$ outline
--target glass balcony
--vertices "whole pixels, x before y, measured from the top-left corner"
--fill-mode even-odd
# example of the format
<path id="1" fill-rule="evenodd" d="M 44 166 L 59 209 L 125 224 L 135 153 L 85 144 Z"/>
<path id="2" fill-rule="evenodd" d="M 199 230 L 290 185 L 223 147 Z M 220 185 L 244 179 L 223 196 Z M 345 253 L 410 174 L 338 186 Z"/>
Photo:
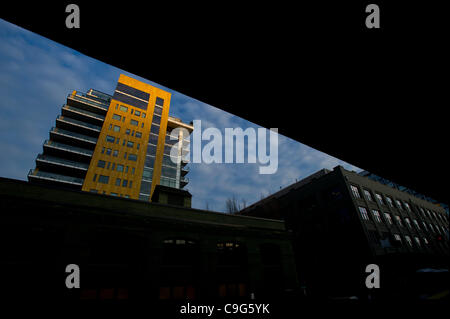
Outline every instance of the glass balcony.
<path id="1" fill-rule="evenodd" d="M 71 94 L 69 94 L 67 98 L 69 103 L 69 100 L 77 101 L 78 102 L 89 105 L 93 107 L 103 109 L 101 110 L 107 111 L 109 107 L 109 105 L 95 100 L 90 96 L 86 94 L 78 92 L 77 91 L 75 95 Z"/>
<path id="2" fill-rule="evenodd" d="M 28 174 L 28 179 L 31 180 L 45 180 L 49 181 L 58 182 L 79 186 L 83 186 L 84 179 L 59 174 L 51 173 L 43 171 L 38 170 L 38 171 L 31 169 Z"/>
<path id="3" fill-rule="evenodd" d="M 103 102 L 108 104 L 106 105 L 109 105 L 112 98 L 112 96 L 108 94 L 104 93 L 94 89 L 90 89 L 87 93 L 87 97 L 88 96 L 102 103 Z"/>
<path id="4" fill-rule="evenodd" d="M 189 179 L 186 177 L 181 177 L 180 180 L 180 187 L 184 187 L 185 186 L 189 183 Z"/>
<path id="5" fill-rule="evenodd" d="M 190 171 L 190 167 L 186 166 L 184 167 L 182 167 L 181 170 L 181 175 L 184 176 Z"/>
<path id="6" fill-rule="evenodd" d="M 89 142 L 94 144 L 95 146 L 98 140 L 96 137 L 93 137 L 85 135 L 78 133 L 73 132 L 59 128 L 53 127 L 52 128 L 50 132 L 51 133 L 62 136 L 70 138 L 72 138 Z"/>
<path id="7" fill-rule="evenodd" d="M 37 162 L 43 162 L 51 164 L 63 166 L 71 168 L 74 168 L 87 171 L 90 165 L 86 163 L 82 163 L 52 156 L 41 154 L 40 153 L 36 159 Z"/>
<path id="8" fill-rule="evenodd" d="M 73 119 L 71 118 L 59 115 L 57 116 L 57 120 L 64 122 L 69 123 L 76 126 L 85 128 L 91 130 L 99 132 L 101 131 L 101 127 L 96 125 Z"/>
<path id="9" fill-rule="evenodd" d="M 53 141 L 46 140 L 44 143 L 44 147 L 48 147 L 61 150 L 86 156 L 92 156 L 93 152 L 94 151 L 90 150 L 65 144 Z"/>
<path id="10" fill-rule="evenodd" d="M 71 106 L 67 105 L 63 106 L 63 109 L 67 111 L 76 113 L 81 114 L 86 116 L 103 122 L 106 116 L 98 114 L 85 110 Z"/>

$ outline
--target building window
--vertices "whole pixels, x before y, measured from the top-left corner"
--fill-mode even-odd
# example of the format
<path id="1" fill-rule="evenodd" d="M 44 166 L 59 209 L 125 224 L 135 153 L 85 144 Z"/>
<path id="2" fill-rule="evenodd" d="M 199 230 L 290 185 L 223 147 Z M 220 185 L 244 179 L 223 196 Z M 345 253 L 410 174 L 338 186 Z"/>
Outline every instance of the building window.
<path id="1" fill-rule="evenodd" d="M 123 118 L 121 116 L 117 114 L 113 114 L 112 118 L 115 120 L 121 121 L 120 120 Z"/>
<path id="2" fill-rule="evenodd" d="M 135 171 L 135 167 L 132 167 L 132 175 L 134 175 Z"/>
<path id="3" fill-rule="evenodd" d="M 386 213 L 384 214 L 386 219 L 388 223 L 388 224 L 392 225 L 393 223 L 391 216 L 389 213 Z"/>
<path id="4" fill-rule="evenodd" d="M 105 151 L 105 147 L 103 147 L 101 152 L 103 155 Z"/>
<path id="5" fill-rule="evenodd" d="M 392 199 L 390 197 L 386 196 L 386 200 L 388 203 L 390 207 L 394 207 Z"/>
<path id="6" fill-rule="evenodd" d="M 108 162 L 107 161 L 107 165 L 106 169 L 109 169 L 110 168 L 110 164 L 112 163 Z"/>
<path id="7" fill-rule="evenodd" d="M 98 193 L 98 190 L 94 189 L 90 189 L 90 192 L 93 193 Z"/>
<path id="8" fill-rule="evenodd" d="M 412 228 L 411 222 L 410 222 L 409 218 L 405 218 L 405 221 L 408 227 L 411 228 Z"/>
<path id="9" fill-rule="evenodd" d="M 364 193 L 367 199 L 367 200 L 372 201 L 373 201 L 371 194 L 368 190 L 364 190 Z"/>
<path id="10" fill-rule="evenodd" d="M 396 200 L 396 204 L 399 209 L 402 209 L 402 206 L 400 201 L 398 200 Z"/>
<path id="11" fill-rule="evenodd" d="M 423 226 L 426 231 L 428 231 L 428 228 L 425 222 L 423 220 L 422 222 Z"/>
<path id="12" fill-rule="evenodd" d="M 106 141 L 109 142 L 114 143 L 115 139 L 115 137 L 108 135 L 106 137 Z"/>
<path id="13" fill-rule="evenodd" d="M 152 134 L 150 134 L 149 137 L 149 143 L 154 144 L 152 145 L 157 145 L 158 139 L 158 135 Z"/>
<path id="14" fill-rule="evenodd" d="M 357 187 L 353 185 L 350 186 L 351 188 L 352 193 L 355 198 L 359 198 L 360 199 L 361 197 L 359 191 Z"/>
<path id="15" fill-rule="evenodd" d="M 128 173 L 129 167 L 130 166 L 126 166 L 125 171 L 125 173 Z"/>
<path id="16" fill-rule="evenodd" d="M 162 109 L 163 108 L 156 106 L 154 110 L 154 114 L 161 115 L 162 115 Z"/>
<path id="17" fill-rule="evenodd" d="M 118 196 L 118 194 L 113 192 L 111 192 L 110 195 L 113 196 Z"/>
<path id="18" fill-rule="evenodd" d="M 372 210 L 372 212 L 374 216 L 375 221 L 378 223 L 382 223 L 381 217 L 379 211 L 377 210 Z"/>
<path id="19" fill-rule="evenodd" d="M 122 187 L 127 187 L 128 181 L 129 180 L 124 179 L 122 185 Z"/>
<path id="20" fill-rule="evenodd" d="M 104 168 L 105 168 L 106 162 L 102 160 L 98 160 L 98 162 L 97 167 Z"/>
<path id="21" fill-rule="evenodd" d="M 128 141 L 127 143 L 127 147 L 132 148 L 133 148 L 134 144 L 132 141 Z"/>
<path id="22" fill-rule="evenodd" d="M 130 188 L 132 188 L 132 182 L 130 179 L 128 186 Z"/>
<path id="23" fill-rule="evenodd" d="M 119 111 L 127 112 L 128 111 L 128 107 L 121 105 L 120 105 L 119 109 L 121 110 Z"/>
<path id="24" fill-rule="evenodd" d="M 113 163 L 112 164 L 112 168 L 110 169 L 114 170 L 115 169 L 115 165 L 117 164 Z"/>
<path id="25" fill-rule="evenodd" d="M 139 150 L 140 146 L 139 142 L 138 144 L 137 142 L 137 150 Z"/>
<path id="26" fill-rule="evenodd" d="M 125 134 L 128 135 L 130 134 L 130 129 L 126 129 L 126 130 Z"/>
<path id="27" fill-rule="evenodd" d="M 141 123 L 141 128 L 144 128 L 144 122 Z"/>
<path id="28" fill-rule="evenodd" d="M 421 206 L 419 209 L 422 215 L 422 217 L 427 217 L 425 215 L 425 211 L 424 210 Z"/>
<path id="29" fill-rule="evenodd" d="M 141 112 L 137 110 L 135 111 L 135 115 L 139 117 L 141 114 Z"/>
<path id="30" fill-rule="evenodd" d="M 120 126 L 114 125 L 113 131 L 116 132 L 120 132 Z"/>
<path id="31" fill-rule="evenodd" d="M 118 156 L 118 150 L 114 150 L 113 152 L 113 156 L 116 157 Z"/>
<path id="32" fill-rule="evenodd" d="M 109 176 L 99 175 L 98 183 L 99 181 L 99 183 L 108 184 L 109 182 Z"/>
<path id="33" fill-rule="evenodd" d="M 156 105 L 158 105 L 162 107 L 164 104 L 164 99 L 160 98 L 161 97 L 156 97 Z"/>
<path id="34" fill-rule="evenodd" d="M 135 137 L 137 138 L 141 138 L 142 137 L 142 133 L 137 131 L 136 132 Z"/>
<path id="35" fill-rule="evenodd" d="M 121 179 L 120 178 L 116 178 L 115 186 L 120 186 L 121 182 Z"/>
<path id="36" fill-rule="evenodd" d="M 106 151 L 107 156 L 108 155 L 111 155 L 112 149 L 108 148 Z"/>
<path id="37" fill-rule="evenodd" d="M 412 242 L 411 238 L 407 235 L 405 235 L 405 238 L 408 243 L 410 246 L 411 248 L 412 246 Z"/>
<path id="38" fill-rule="evenodd" d="M 137 161 L 137 155 L 133 154 L 129 154 L 128 159 L 129 160 L 133 161 Z"/>
<path id="39" fill-rule="evenodd" d="M 153 118 L 152 123 L 153 124 L 159 125 L 161 122 L 161 117 L 156 114 L 155 114 Z"/>
<path id="40" fill-rule="evenodd" d="M 131 119 L 130 122 L 130 124 L 134 126 L 138 126 L 138 121 Z"/>
<path id="41" fill-rule="evenodd" d="M 411 209 L 408 203 L 404 202 L 403 203 L 406 209 L 410 212 L 411 212 Z"/>
<path id="42" fill-rule="evenodd" d="M 94 174 L 93 179 L 94 183 L 96 181 L 97 175 L 98 174 Z"/>
<path id="43" fill-rule="evenodd" d="M 402 221 L 400 216 L 398 215 L 395 216 L 395 217 L 399 226 L 402 227 L 403 227 Z"/>
<path id="44" fill-rule="evenodd" d="M 157 135 L 159 134 L 159 129 L 160 129 L 159 125 L 153 125 L 152 123 L 150 131 L 152 132 L 150 133 L 153 133 Z"/>
<path id="45" fill-rule="evenodd" d="M 119 172 L 123 172 L 124 166 L 120 164 L 117 164 L 117 171 Z"/>
<path id="46" fill-rule="evenodd" d="M 398 234 L 394 234 L 394 236 L 395 240 L 399 242 L 400 243 L 402 243 L 402 240 L 400 235 Z"/>
<path id="47" fill-rule="evenodd" d="M 145 118 L 146 117 L 146 113 L 143 112 L 142 114 L 142 118 Z"/>
<path id="48" fill-rule="evenodd" d="M 376 195 L 378 202 L 382 205 L 384 205 L 384 202 L 381 194 L 376 193 Z"/>
<path id="49" fill-rule="evenodd" d="M 420 230 L 420 227 L 418 221 L 415 219 L 413 219 L 413 222 L 417 229 Z"/>
<path id="50" fill-rule="evenodd" d="M 364 220 L 369 220 L 369 218 L 366 208 L 362 207 L 359 207 L 359 209 L 361 216 Z"/>
<path id="51" fill-rule="evenodd" d="M 435 231 L 433 225 L 430 223 L 429 225 L 432 232 L 435 233 Z"/>
<path id="52" fill-rule="evenodd" d="M 120 138 L 117 138 L 116 143 L 117 144 L 119 144 Z"/>

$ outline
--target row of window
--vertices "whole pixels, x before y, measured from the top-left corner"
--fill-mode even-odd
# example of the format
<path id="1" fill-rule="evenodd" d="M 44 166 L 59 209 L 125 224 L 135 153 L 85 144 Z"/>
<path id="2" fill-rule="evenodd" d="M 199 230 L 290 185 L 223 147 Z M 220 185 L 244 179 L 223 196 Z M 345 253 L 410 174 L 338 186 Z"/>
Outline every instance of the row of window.
<path id="1" fill-rule="evenodd" d="M 115 120 L 125 122 L 126 117 L 118 114 L 114 113 L 112 117 Z M 137 120 L 131 119 L 130 120 L 130 125 L 137 126 L 139 126 L 139 122 Z M 144 122 L 141 122 L 141 128 L 144 128 Z"/>
<path id="2" fill-rule="evenodd" d="M 119 144 L 120 139 L 118 138 L 116 139 L 115 137 L 108 135 L 106 137 L 106 141 L 112 143 Z M 122 146 L 126 146 L 133 149 L 135 142 L 124 139 L 123 138 L 122 145 Z M 138 151 L 140 148 L 140 143 L 136 143 L 136 147 Z"/>
<path id="3" fill-rule="evenodd" d="M 122 180 L 121 178 L 116 178 L 115 182 L 115 186 L 119 186 L 131 188 L 133 184 L 131 180 L 129 181 L 125 179 Z M 98 183 L 106 184 L 110 184 L 109 183 L 110 176 L 104 175 L 98 175 Z M 96 182 L 97 180 L 97 174 L 94 174 L 93 181 Z"/>
<path id="4" fill-rule="evenodd" d="M 135 116 L 144 118 L 146 117 L 146 113 L 144 112 L 142 112 L 136 109 L 131 108 L 130 113 L 135 115 Z M 128 112 L 128 107 L 127 107 L 123 105 L 116 104 L 116 105 L 115 109 L 124 112 Z"/>
<path id="5" fill-rule="evenodd" d="M 384 223 L 378 210 L 372 209 L 372 219 L 370 216 L 366 208 L 360 206 L 359 209 L 362 219 L 369 221 L 370 220 L 383 224 Z M 434 225 L 430 223 L 428 225 L 422 220 L 422 226 L 424 230 L 428 232 L 430 229 L 433 233 L 437 233 L 442 235 L 445 234 L 446 230 L 444 226 Z M 400 215 L 395 215 L 396 224 L 400 227 L 405 227 L 403 221 L 404 219 L 406 226 L 410 229 L 414 229 L 410 219 L 406 216 L 403 220 Z M 393 219 L 389 213 L 384 213 L 384 217 L 386 225 L 393 225 Z M 414 226 L 418 230 L 422 230 L 417 220 L 413 219 Z"/>
<path id="6" fill-rule="evenodd" d="M 111 155 L 114 157 L 118 157 L 119 153 L 119 151 L 118 150 L 114 150 L 110 148 L 107 148 L 103 147 L 101 152 L 102 154 Z M 135 154 L 129 154 L 126 152 L 124 152 L 124 154 L 123 158 L 126 159 L 133 161 L 137 161 L 137 155 Z M 127 146 L 132 148 L 134 144 L 132 141 L 129 145 L 127 144 Z M 139 142 L 137 145 L 137 149 L 139 149 Z"/>
<path id="7" fill-rule="evenodd" d="M 128 135 L 135 136 L 136 138 L 140 138 L 142 137 L 142 133 L 138 131 L 135 132 L 135 130 L 126 129 L 125 134 Z M 109 129 L 115 132 L 120 132 L 121 128 L 120 126 L 116 125 L 110 124 Z"/>
<path id="8" fill-rule="evenodd" d="M 375 196 L 379 204 L 383 205 L 387 205 L 393 208 L 397 208 L 401 210 L 405 210 L 409 212 L 413 212 L 410 206 L 407 202 L 402 202 L 396 198 L 394 206 L 394 200 L 390 197 L 385 195 L 383 200 L 383 195 L 379 193 L 375 193 Z M 448 223 L 447 217 L 442 214 L 436 214 L 435 212 L 431 212 L 427 209 L 423 209 L 422 207 L 419 207 L 420 212 L 422 213 L 422 217 L 432 219 L 432 215 L 435 220 L 444 222 Z M 358 187 L 350 184 L 351 191 L 354 197 L 358 199 L 362 199 Z M 364 194 L 366 199 L 371 202 L 375 202 L 373 197 L 371 191 L 367 190 L 368 189 L 363 189 Z M 426 210 L 427 215 L 425 213 Z"/>
<path id="9" fill-rule="evenodd" d="M 103 160 L 98 160 L 97 167 L 108 169 L 115 170 L 119 172 L 129 173 L 129 166 L 125 166 L 121 164 L 117 164 L 112 162 L 107 162 Z M 135 167 L 131 167 L 131 174 L 134 175 L 135 171 Z"/>

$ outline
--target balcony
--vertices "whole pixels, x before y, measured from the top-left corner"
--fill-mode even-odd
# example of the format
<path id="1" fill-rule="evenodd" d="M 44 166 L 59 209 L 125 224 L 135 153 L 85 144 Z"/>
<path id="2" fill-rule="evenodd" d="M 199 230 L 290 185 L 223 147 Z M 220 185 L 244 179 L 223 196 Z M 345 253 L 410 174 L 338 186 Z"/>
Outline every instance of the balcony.
<path id="1" fill-rule="evenodd" d="M 49 140 L 46 140 L 43 145 L 44 149 L 44 154 L 50 156 L 68 158 L 74 161 L 89 162 L 93 154 L 93 150 L 90 150 L 78 147 L 57 142 Z"/>
<path id="2" fill-rule="evenodd" d="M 190 167 L 186 166 L 185 166 L 181 168 L 181 176 L 185 176 L 190 170 Z"/>
<path id="3" fill-rule="evenodd" d="M 55 169 L 70 170 L 77 170 L 85 175 L 89 167 L 89 164 L 65 159 L 63 158 L 56 157 L 43 154 L 39 154 L 36 160 L 37 167 L 42 168 L 50 168 L 54 167 Z"/>
<path id="4" fill-rule="evenodd" d="M 73 177 L 60 174 L 52 173 L 36 169 L 35 170 L 31 169 L 27 176 L 29 181 L 48 184 L 59 184 L 59 185 L 63 184 L 72 188 L 81 189 L 82 186 L 85 179 L 81 178 Z"/>
<path id="5" fill-rule="evenodd" d="M 109 107 L 109 105 L 105 103 L 100 102 L 89 95 L 78 92 L 75 93 L 77 94 L 69 94 L 67 98 L 67 104 L 73 106 L 92 112 L 99 114 L 105 114 Z"/>
<path id="6" fill-rule="evenodd" d="M 82 134 L 96 137 L 100 134 L 101 128 L 101 127 L 93 124 L 63 116 L 59 115 L 56 120 L 56 127 L 66 130 L 71 131 Z"/>
<path id="7" fill-rule="evenodd" d="M 83 122 L 87 122 L 95 125 L 102 126 L 105 118 L 105 116 L 88 111 L 79 108 L 73 107 L 75 106 L 64 105 L 62 109 L 62 114 L 63 116 L 67 116 L 73 119 L 78 120 Z"/>
<path id="8" fill-rule="evenodd" d="M 51 140 L 65 144 L 74 145 L 90 149 L 94 149 L 96 145 L 98 139 L 95 137 L 85 135 L 55 127 L 51 127 L 50 136 Z"/>
<path id="9" fill-rule="evenodd" d="M 186 186 L 189 182 L 189 179 L 186 177 L 181 177 L 180 180 L 180 187 L 182 188 Z"/>

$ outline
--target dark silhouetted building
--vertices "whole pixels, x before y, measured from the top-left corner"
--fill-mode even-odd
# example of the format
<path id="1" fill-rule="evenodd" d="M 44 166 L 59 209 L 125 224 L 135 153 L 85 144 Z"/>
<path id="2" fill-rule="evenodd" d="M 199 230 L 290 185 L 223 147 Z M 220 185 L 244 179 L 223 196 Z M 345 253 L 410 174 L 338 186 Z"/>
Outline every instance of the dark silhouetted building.
<path id="1" fill-rule="evenodd" d="M 284 219 L 287 229 L 293 233 L 293 241 L 299 278 L 302 286 L 309 295 L 328 298 L 356 296 L 366 298 L 370 295 L 403 298 L 419 295 L 424 287 L 415 286 L 416 278 L 422 269 L 447 269 L 448 275 L 449 238 L 448 217 L 443 208 L 420 198 L 347 170 L 339 166 L 330 171 L 324 169 L 242 210 L 239 214 L 267 218 Z M 365 284 L 365 267 L 370 264 L 377 264 L 380 268 L 383 289 L 368 290 Z"/>

